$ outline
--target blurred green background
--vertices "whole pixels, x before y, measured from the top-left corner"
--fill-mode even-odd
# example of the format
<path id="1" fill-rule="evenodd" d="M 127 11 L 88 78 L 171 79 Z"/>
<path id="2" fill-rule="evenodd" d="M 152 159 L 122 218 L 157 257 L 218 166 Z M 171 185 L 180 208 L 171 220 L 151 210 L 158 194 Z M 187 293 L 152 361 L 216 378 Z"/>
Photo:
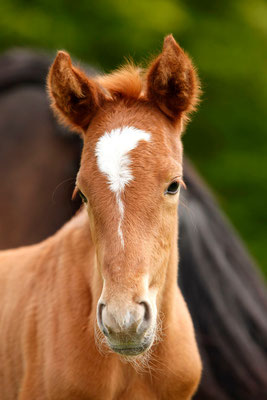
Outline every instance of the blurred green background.
<path id="1" fill-rule="evenodd" d="M 50 50 L 65 49 L 77 58 L 108 71 L 122 63 L 125 56 L 130 56 L 137 62 L 143 63 L 153 55 L 160 51 L 164 34 L 173 33 L 176 39 L 192 57 L 198 68 L 203 90 L 202 103 L 187 130 L 184 141 L 186 151 L 215 194 L 220 204 L 240 234 L 255 259 L 267 277 L 267 137 L 266 133 L 267 79 L 266 68 L 267 4 L 266 0 L 131 0 L 76 0 L 0 0 L 0 51 L 16 46 L 39 48 Z"/>

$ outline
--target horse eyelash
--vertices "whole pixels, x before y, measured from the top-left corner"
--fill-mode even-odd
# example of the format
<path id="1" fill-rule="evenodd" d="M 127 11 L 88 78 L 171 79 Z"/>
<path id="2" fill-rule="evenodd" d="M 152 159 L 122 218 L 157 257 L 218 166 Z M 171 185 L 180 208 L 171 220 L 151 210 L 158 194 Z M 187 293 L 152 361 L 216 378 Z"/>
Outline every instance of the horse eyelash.
<path id="1" fill-rule="evenodd" d="M 181 176 L 179 176 L 175 177 L 172 181 L 172 182 L 177 181 L 186 191 L 187 189 L 187 187 L 184 181 Z"/>
<path id="2" fill-rule="evenodd" d="M 179 183 L 183 188 L 183 189 L 187 190 L 187 186 L 186 185 L 182 178 L 178 178 L 180 179 L 177 179 Z"/>
<path id="3" fill-rule="evenodd" d="M 72 201 L 76 200 L 79 192 L 79 189 L 76 185 L 73 191 L 71 199 Z"/>

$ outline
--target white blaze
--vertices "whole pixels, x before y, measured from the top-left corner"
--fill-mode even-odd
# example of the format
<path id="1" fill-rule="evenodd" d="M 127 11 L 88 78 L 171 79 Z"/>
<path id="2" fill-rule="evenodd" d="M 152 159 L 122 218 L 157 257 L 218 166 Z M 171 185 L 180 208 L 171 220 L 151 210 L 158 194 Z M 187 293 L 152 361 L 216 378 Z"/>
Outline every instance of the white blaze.
<path id="1" fill-rule="evenodd" d="M 134 178 L 130 167 L 131 163 L 131 160 L 128 153 L 135 148 L 136 148 L 140 140 L 149 141 L 150 139 L 150 134 L 142 130 L 140 130 L 134 127 L 127 127 L 115 129 L 110 132 L 106 132 L 102 137 L 100 137 L 96 145 L 95 152 L 99 170 L 107 176 L 111 191 L 115 193 L 120 215 L 120 218 L 118 228 L 118 234 L 121 240 L 122 246 L 124 246 L 123 234 L 121 229 L 124 212 L 124 205 L 121 199 L 121 194 L 127 184 L 128 185 Z"/>

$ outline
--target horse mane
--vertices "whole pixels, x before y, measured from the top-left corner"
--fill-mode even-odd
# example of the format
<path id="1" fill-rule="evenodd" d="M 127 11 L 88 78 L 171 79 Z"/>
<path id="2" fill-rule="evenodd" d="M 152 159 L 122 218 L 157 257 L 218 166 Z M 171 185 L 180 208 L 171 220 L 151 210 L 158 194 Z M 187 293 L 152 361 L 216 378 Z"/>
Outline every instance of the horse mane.
<path id="1" fill-rule="evenodd" d="M 128 63 L 120 68 L 109 74 L 103 75 L 96 78 L 97 82 L 113 97 L 121 97 L 132 98 L 137 100 L 142 97 L 143 91 L 145 85 L 144 76 L 143 70 L 139 67 L 134 65 L 132 62 L 128 62 Z"/>
<path id="2" fill-rule="evenodd" d="M 190 163 L 186 158 L 184 164 L 184 178 L 187 190 L 183 191 L 179 211 L 180 238 L 179 243 L 180 252 L 179 283 L 193 319 L 203 365 L 203 376 L 195 400 L 213 400 L 240 399 L 244 400 L 265 398 L 267 383 L 267 364 L 266 353 L 267 323 L 266 313 L 267 303 L 266 288 L 261 276 L 237 235 L 221 212 L 209 190 L 199 177 Z"/>

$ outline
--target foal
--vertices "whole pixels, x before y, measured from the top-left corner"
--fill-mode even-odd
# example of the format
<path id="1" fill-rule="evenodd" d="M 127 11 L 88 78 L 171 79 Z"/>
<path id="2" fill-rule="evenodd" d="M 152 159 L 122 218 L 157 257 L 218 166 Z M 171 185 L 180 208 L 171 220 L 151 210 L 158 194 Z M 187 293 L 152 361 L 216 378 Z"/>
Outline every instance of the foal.
<path id="1" fill-rule="evenodd" d="M 182 176 L 182 156 L 181 133 L 188 114 L 197 102 L 198 88 L 197 76 L 189 59 L 171 36 L 165 38 L 163 52 L 153 61 L 146 73 L 130 65 L 110 75 L 93 79 L 88 78 L 77 68 L 73 67 L 68 53 L 59 52 L 49 74 L 48 86 L 54 109 L 60 118 L 82 134 L 84 145 L 75 191 L 85 201 L 82 210 L 53 236 L 37 245 L 2 252 L 0 256 L 0 296 L 1 300 L 0 321 L 0 386 L 1 400 L 40 400 L 97 399 L 102 400 L 190 399 L 196 390 L 201 375 L 201 364 L 189 313 L 177 284 L 177 207 Z"/>

